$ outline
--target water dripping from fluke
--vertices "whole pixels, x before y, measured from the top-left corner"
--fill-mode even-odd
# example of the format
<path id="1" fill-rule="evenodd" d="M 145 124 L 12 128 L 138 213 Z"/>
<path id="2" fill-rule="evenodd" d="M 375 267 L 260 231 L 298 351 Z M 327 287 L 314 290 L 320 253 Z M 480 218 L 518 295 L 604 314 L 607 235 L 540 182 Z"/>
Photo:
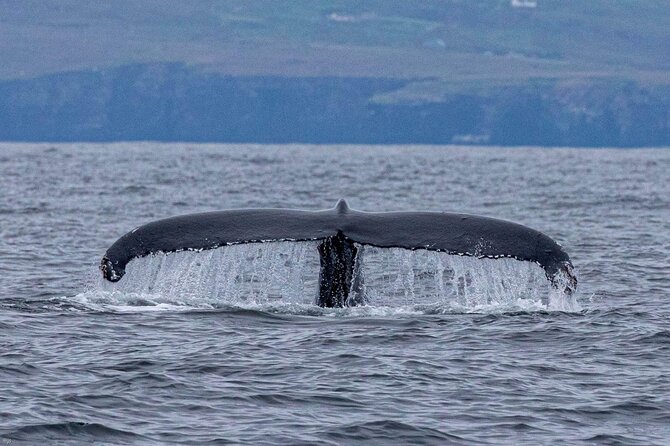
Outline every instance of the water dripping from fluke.
<path id="1" fill-rule="evenodd" d="M 575 296 L 576 281 L 569 257 L 556 242 L 538 231 L 510 222 L 471 215 L 428 212 L 367 213 L 351 210 L 342 199 L 333 210 L 321 211 L 266 209 L 233 210 L 181 216 L 153 222 L 135 229 L 122 237 L 108 249 L 101 262 L 103 278 L 97 290 L 99 299 L 113 305 L 149 304 L 157 306 L 213 307 L 237 307 L 312 312 L 314 307 L 350 309 L 354 314 L 386 309 L 426 312 L 548 310 L 579 311 Z"/>

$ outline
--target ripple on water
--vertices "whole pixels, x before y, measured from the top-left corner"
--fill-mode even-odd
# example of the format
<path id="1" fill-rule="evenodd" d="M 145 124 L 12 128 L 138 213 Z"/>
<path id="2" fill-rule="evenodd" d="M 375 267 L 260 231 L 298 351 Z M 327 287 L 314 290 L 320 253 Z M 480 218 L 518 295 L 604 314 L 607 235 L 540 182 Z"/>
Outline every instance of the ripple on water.
<path id="1" fill-rule="evenodd" d="M 669 335 L 670 297 L 669 258 L 670 150 L 643 150 L 441 147 L 277 146 L 169 144 L 145 143 L 105 144 L 0 144 L 0 443 L 21 444 L 511 444 L 668 444 L 670 437 Z M 319 261 L 313 246 L 298 244 L 150 258 L 129 265 L 128 281 L 114 288 L 100 282 L 97 264 L 104 249 L 131 227 L 170 215 L 230 208 L 267 207 L 325 209 L 339 198 L 346 198 L 355 208 L 373 211 L 426 209 L 473 213 L 512 220 L 543 231 L 564 245 L 581 277 L 577 297 L 555 301 L 546 289 L 534 286 L 534 266 L 515 263 L 478 264 L 392 250 L 368 252 L 368 306 L 345 309 L 324 309 L 314 306 Z"/>

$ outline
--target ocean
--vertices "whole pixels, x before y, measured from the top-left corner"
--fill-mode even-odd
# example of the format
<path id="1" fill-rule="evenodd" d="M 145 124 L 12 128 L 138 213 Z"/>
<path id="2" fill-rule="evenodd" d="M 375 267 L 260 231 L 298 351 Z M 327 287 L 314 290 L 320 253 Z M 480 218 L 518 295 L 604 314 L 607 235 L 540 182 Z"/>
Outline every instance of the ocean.
<path id="1" fill-rule="evenodd" d="M 500 148 L 496 147 L 272 145 L 128 142 L 124 143 L 38 144 L 0 143 L 0 444 L 98 445 L 229 444 L 585 444 L 670 444 L 670 149 Z M 277 242 L 154 256 L 131 261 L 127 275 L 116 285 L 103 281 L 97 264 L 113 241 L 140 224 L 173 215 L 233 208 L 290 208 L 314 210 L 331 208 L 344 197 L 352 208 L 365 211 L 420 210 L 470 213 L 515 221 L 548 234 L 570 254 L 580 283 L 576 294 L 568 296 L 552 291 L 536 265 L 511 259 L 486 260 L 399 249 L 365 249 L 367 306 L 326 310 L 315 305 L 319 261 L 314 242 Z"/>

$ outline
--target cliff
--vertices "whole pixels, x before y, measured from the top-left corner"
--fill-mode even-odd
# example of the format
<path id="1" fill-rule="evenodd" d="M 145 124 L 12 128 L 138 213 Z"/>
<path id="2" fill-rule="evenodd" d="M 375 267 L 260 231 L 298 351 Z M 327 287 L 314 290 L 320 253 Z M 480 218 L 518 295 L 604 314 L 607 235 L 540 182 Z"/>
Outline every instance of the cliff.
<path id="1" fill-rule="evenodd" d="M 412 94 L 415 85 L 430 84 L 427 80 L 351 77 L 229 76 L 178 63 L 129 65 L 101 71 L 88 70 L 0 82 L 0 139 L 22 141 L 53 141 L 164 140 L 242 142 L 490 144 L 498 145 L 609 146 L 657 146 L 670 144 L 670 87 L 661 85 L 646 86 L 632 81 L 535 81 L 521 85 L 433 87 L 432 96 Z"/>

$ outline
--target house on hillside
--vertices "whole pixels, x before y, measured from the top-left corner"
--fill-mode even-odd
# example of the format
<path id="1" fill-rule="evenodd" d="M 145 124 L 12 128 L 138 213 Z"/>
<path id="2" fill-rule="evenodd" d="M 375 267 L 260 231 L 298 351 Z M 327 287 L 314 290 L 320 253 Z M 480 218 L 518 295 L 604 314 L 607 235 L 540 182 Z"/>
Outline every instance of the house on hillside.
<path id="1" fill-rule="evenodd" d="M 511 0 L 511 6 L 517 8 L 536 8 L 537 6 L 537 0 Z"/>

